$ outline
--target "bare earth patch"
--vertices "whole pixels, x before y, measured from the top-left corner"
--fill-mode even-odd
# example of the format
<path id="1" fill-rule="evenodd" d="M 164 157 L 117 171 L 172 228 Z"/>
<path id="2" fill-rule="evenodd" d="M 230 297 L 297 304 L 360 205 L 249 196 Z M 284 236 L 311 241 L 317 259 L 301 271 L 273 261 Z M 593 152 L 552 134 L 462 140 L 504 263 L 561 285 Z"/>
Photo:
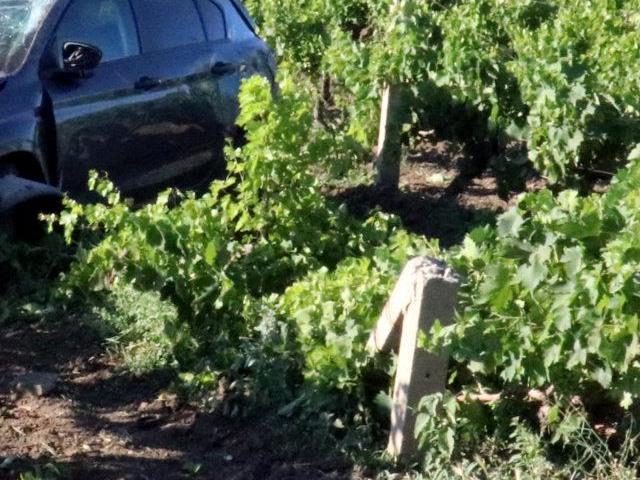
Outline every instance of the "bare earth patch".
<path id="1" fill-rule="evenodd" d="M 518 193 L 513 191 L 505 198 L 501 198 L 495 173 L 490 169 L 478 173 L 473 171 L 473 162 L 460 144 L 447 141 L 432 143 L 425 141 L 409 154 L 402 164 L 399 191 L 391 192 L 368 185 L 337 185 L 326 190 L 328 196 L 346 204 L 350 212 L 357 216 L 365 216 L 374 208 L 400 216 L 405 228 L 416 233 L 439 239 L 442 246 L 447 247 L 459 243 L 467 232 L 476 226 L 486 223 L 515 203 Z M 531 191 L 544 187 L 544 181 L 535 178 L 527 181 L 526 190 Z M 367 166 L 368 176 L 373 177 L 372 168 Z"/>
<path id="2" fill-rule="evenodd" d="M 38 465 L 54 464 L 64 479 L 173 479 L 194 478 L 217 479 L 336 479 L 359 478 L 348 463 L 342 460 L 315 456 L 311 447 L 306 454 L 296 453 L 294 459 L 281 449 L 266 419 L 231 419 L 198 411 L 195 407 L 179 402 L 174 394 L 165 393 L 172 377 L 166 372 L 143 376 L 133 376 L 118 369 L 118 363 L 101 352 L 100 341 L 85 327 L 70 320 L 52 324 L 36 325 L 0 331 L 0 465 L 0 479 L 14 479 Z M 53 390 L 43 395 L 16 393 L 16 379 L 29 372 L 48 372 L 56 375 L 58 380 Z"/>

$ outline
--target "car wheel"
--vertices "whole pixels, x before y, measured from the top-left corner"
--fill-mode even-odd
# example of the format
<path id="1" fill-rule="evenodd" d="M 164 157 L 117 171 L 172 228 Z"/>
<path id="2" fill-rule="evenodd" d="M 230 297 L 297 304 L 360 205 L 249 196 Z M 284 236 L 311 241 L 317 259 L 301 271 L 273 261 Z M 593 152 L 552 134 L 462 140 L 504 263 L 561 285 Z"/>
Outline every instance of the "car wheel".
<path id="1" fill-rule="evenodd" d="M 54 199 L 49 196 L 44 195 L 28 199 L 16 205 L 9 210 L 0 213 L 0 236 L 4 236 L 10 240 L 17 240 L 30 242 L 39 240 L 47 232 L 44 223 L 39 219 L 40 213 L 58 213 L 61 207 L 60 199 Z M 8 164 L 0 165 L 0 178 L 12 175 L 20 178 L 20 174 L 15 166 Z"/>

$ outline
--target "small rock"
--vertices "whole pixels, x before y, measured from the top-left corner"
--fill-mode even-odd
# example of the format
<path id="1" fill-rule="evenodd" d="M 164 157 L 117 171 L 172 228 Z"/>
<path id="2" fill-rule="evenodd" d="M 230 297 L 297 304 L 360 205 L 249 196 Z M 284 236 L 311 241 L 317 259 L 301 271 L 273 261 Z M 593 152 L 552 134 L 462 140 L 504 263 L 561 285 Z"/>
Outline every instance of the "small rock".
<path id="1" fill-rule="evenodd" d="M 58 381 L 58 375 L 52 373 L 42 372 L 33 372 L 21 375 L 16 378 L 14 384 L 14 389 L 16 393 L 24 395 L 44 396 L 51 392 L 55 387 Z"/>

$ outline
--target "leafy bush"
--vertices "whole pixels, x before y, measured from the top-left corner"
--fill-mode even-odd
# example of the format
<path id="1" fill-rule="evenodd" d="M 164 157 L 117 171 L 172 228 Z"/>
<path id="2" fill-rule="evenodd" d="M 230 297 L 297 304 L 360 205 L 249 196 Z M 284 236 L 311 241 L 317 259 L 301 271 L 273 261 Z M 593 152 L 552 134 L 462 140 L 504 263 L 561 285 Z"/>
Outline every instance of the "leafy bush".
<path id="1" fill-rule="evenodd" d="M 305 72 L 319 88 L 317 94 L 328 100 L 340 125 L 369 152 L 375 141 L 381 90 L 386 81 L 405 85 L 408 97 L 407 125 L 422 118 L 450 125 L 451 117 L 441 118 L 431 113 L 446 104 L 462 104 L 470 114 L 470 125 L 464 131 L 469 141 L 491 137 L 505 144 L 512 139 L 526 141 L 533 165 L 554 183 L 567 184 L 580 178 L 586 168 L 613 171 L 622 166 L 632 146 L 640 140 L 638 70 L 640 63 L 637 0 L 618 2 L 591 0 L 587 3 L 571 0 L 506 2 L 501 0 L 470 0 L 435 3 L 403 0 L 392 9 L 390 1 L 358 0 L 347 2 L 314 2 L 283 6 L 280 1 L 270 0 L 252 4 L 265 34 L 285 59 Z M 486 126 L 479 128 L 478 114 Z"/>
<path id="2" fill-rule="evenodd" d="M 92 316 L 97 317 L 91 322 L 106 340 L 107 347 L 113 350 L 123 361 L 127 369 L 135 373 L 140 373 L 171 366 L 173 362 L 172 353 L 172 342 L 166 333 L 176 330 L 177 313 L 173 305 L 161 299 L 157 292 L 139 292 L 129 284 L 114 286 L 106 300 L 93 308 Z"/>
<path id="3" fill-rule="evenodd" d="M 366 367 L 372 365 L 372 358 L 366 347 L 368 337 L 401 270 L 407 261 L 414 256 L 423 254 L 438 255 L 439 251 L 437 245 L 400 231 L 391 237 L 386 245 L 377 248 L 369 255 L 344 259 L 333 272 L 323 267 L 290 286 L 278 299 L 273 299 L 275 312 L 284 319 L 288 319 L 295 333 L 296 347 L 302 358 L 301 370 L 308 387 L 326 397 L 333 395 L 333 405 L 344 405 L 360 402 L 367 397 L 366 390 L 372 387 L 363 380 L 363 373 Z M 380 364 L 379 369 L 388 370 L 388 366 Z"/>
<path id="4" fill-rule="evenodd" d="M 445 87 L 456 101 L 470 103 L 477 110 L 484 113 L 486 119 L 490 121 L 494 130 L 504 131 L 512 121 L 522 124 L 526 113 L 526 107 L 521 100 L 518 84 L 508 68 L 509 62 L 513 57 L 514 53 L 511 48 L 511 41 L 507 27 L 521 8 L 520 2 L 509 3 L 490 0 L 478 0 L 472 1 L 460 2 L 448 9 L 436 12 L 434 21 L 440 29 L 441 45 L 437 45 L 438 53 L 437 60 L 428 73 L 438 87 Z"/>
<path id="5" fill-rule="evenodd" d="M 268 82 L 258 78 L 248 81 L 241 96 L 242 112 L 239 122 L 247 131 L 248 144 L 240 151 L 228 151 L 230 175 L 227 180 L 214 182 L 209 193 L 200 198 L 166 191 L 155 203 L 134 211 L 109 182 L 93 177 L 89 185 L 106 199 L 107 204 L 83 205 L 70 201 L 58 221 L 65 227 L 68 240 L 79 226 L 105 233 L 98 245 L 81 248 L 78 254 L 81 258 L 69 274 L 68 285 L 77 291 L 96 290 L 121 282 L 134 284 L 136 288 L 156 290 L 175 305 L 183 322 L 170 336 L 175 339 L 194 337 L 205 344 L 223 344 L 246 333 L 246 326 L 238 320 L 246 294 L 256 296 L 281 291 L 297 277 L 321 265 L 333 266 L 346 255 L 361 252 L 387 237 L 384 221 L 361 226 L 337 209 L 330 209 L 316 187 L 309 168 L 317 158 L 340 156 L 339 148 L 321 131 L 313 129 L 310 103 L 304 91 L 290 81 L 283 83 L 281 100 L 273 100 Z M 180 342 L 177 347 L 181 355 L 188 355 L 193 346 Z M 177 201 L 178 205 L 172 208 L 169 203 Z"/>
<path id="6" fill-rule="evenodd" d="M 494 467 L 481 468 L 488 478 L 501 478 L 497 473 L 521 469 L 522 455 L 552 478 L 567 478 L 577 474 L 602 478 L 635 478 L 636 419 L 640 389 L 639 302 L 637 293 L 640 267 L 640 189 L 640 145 L 633 150 L 628 168 L 620 170 L 606 193 L 580 197 L 577 191 L 566 190 L 554 196 L 549 190 L 522 196 L 518 205 L 499 217 L 496 227 L 486 226 L 472 231 L 459 246 L 447 253 L 449 261 L 466 278 L 461 290 L 457 323 L 449 327 L 436 326 L 425 339 L 425 346 L 433 351 L 447 350 L 452 359 L 450 391 L 424 398 L 419 406 L 416 434 L 425 455 L 425 466 L 436 479 L 460 475 L 463 468 L 471 472 L 477 467 L 469 458 L 496 463 Z M 610 446 L 593 427 L 596 421 L 615 426 Z M 503 460 L 483 459 L 488 438 L 500 447 L 492 454 Z M 563 459 L 561 469 L 550 462 L 554 455 Z M 459 462 L 452 472 L 451 460 Z M 513 439 L 526 443 L 511 445 Z"/>
<path id="7" fill-rule="evenodd" d="M 438 342 L 448 347 L 456 360 L 465 363 L 482 384 L 521 385 L 532 387 L 554 386 L 559 395 L 581 395 L 594 398 L 594 390 L 606 390 L 607 394 L 628 409 L 640 391 L 638 320 L 640 305 L 637 297 L 639 262 L 638 228 L 640 165 L 636 163 L 621 171 L 606 194 L 581 197 L 575 191 L 567 190 L 554 197 L 549 191 L 526 195 L 516 207 L 500 217 L 497 228 L 483 227 L 472 232 L 452 257 L 455 267 L 467 277 L 462 296 L 463 309 L 457 325 L 443 329 L 437 336 Z"/>
<path id="8" fill-rule="evenodd" d="M 239 150 L 228 150 L 229 178 L 213 182 L 208 193 L 199 198 L 191 194 L 164 192 L 155 203 L 134 210 L 108 181 L 93 174 L 89 185 L 105 199 L 106 204 L 82 205 L 69 200 L 57 220 L 65 229 L 67 241 L 78 241 L 77 259 L 62 284 L 69 295 L 96 298 L 103 306 L 96 310 L 104 321 L 116 331 L 115 341 L 138 370 L 176 360 L 182 369 L 195 369 L 188 384 L 215 389 L 223 376 L 233 378 L 233 393 L 261 401 L 290 401 L 304 389 L 306 404 L 342 412 L 355 409 L 363 400 L 363 369 L 370 360 L 363 341 L 382 307 L 392 281 L 413 251 L 437 251 L 435 247 L 398 229 L 396 221 L 378 213 L 362 223 L 348 216 L 341 207 L 326 203 L 310 167 L 350 155 L 351 144 L 346 137 L 343 143 L 313 124 L 312 103 L 303 88 L 289 80 L 282 81 L 279 98 L 273 98 L 268 82 L 254 77 L 242 88 L 240 125 L 246 130 L 248 143 Z"/>
<path id="9" fill-rule="evenodd" d="M 561 180 L 579 173 L 578 169 L 585 167 L 598 167 L 612 171 L 621 166 L 630 150 L 640 140 L 640 119 L 638 115 L 640 88 L 633 79 L 639 74 L 640 54 L 637 47 L 639 41 L 637 12 L 640 7 L 639 2 L 611 2 L 599 0 L 584 2 L 567 0 L 557 2 L 558 10 L 550 21 L 543 22 L 536 30 L 511 28 L 512 47 L 515 53 L 510 69 L 518 80 L 523 100 L 530 107 L 525 135 L 534 164 L 553 180 Z"/>
<path id="10" fill-rule="evenodd" d="M 456 100 L 469 103 L 485 114 L 490 126 L 489 133 L 527 141 L 530 158 L 538 170 L 553 182 L 565 183 L 581 176 L 583 168 L 602 168 L 613 171 L 622 165 L 632 146 L 640 140 L 638 125 L 638 95 L 635 69 L 639 63 L 637 44 L 639 40 L 635 12 L 639 6 L 632 2 L 624 2 L 559 0 L 555 2 L 504 2 L 497 0 L 473 0 L 461 2 L 435 13 L 434 23 L 439 27 L 443 43 L 437 46 L 438 54 L 428 73 L 437 85 L 446 88 Z"/>
<path id="11" fill-rule="evenodd" d="M 587 478 L 595 480 L 631 480 L 637 478 L 636 438 L 628 435 L 617 450 L 612 450 L 605 439 L 601 438 L 591 427 L 586 418 L 577 412 L 567 417 L 568 422 L 573 424 L 564 455 L 553 455 L 561 450 L 544 435 L 532 429 L 526 422 L 519 419 L 503 419 L 509 427 L 509 433 L 503 436 L 485 436 L 463 457 L 450 458 L 450 452 L 459 446 L 458 433 L 461 428 L 472 431 L 475 427 L 459 414 L 460 408 L 466 405 L 456 404 L 455 397 L 436 395 L 425 399 L 422 406 L 424 424 L 421 431 L 422 439 L 432 442 L 429 455 L 425 464 L 427 475 L 417 475 L 415 479 L 474 479 L 501 480 L 507 478 L 517 478 L 532 480 L 541 478 L 559 480 L 564 479 Z"/>
<path id="12" fill-rule="evenodd" d="M 279 57 L 283 57 L 299 66 L 302 70 L 316 75 L 328 40 L 327 26 L 331 21 L 331 15 L 326 2 L 317 0 L 306 0 L 302 2 L 287 0 L 283 2 L 247 0 L 246 4 L 259 25 L 261 36 L 271 44 Z"/>

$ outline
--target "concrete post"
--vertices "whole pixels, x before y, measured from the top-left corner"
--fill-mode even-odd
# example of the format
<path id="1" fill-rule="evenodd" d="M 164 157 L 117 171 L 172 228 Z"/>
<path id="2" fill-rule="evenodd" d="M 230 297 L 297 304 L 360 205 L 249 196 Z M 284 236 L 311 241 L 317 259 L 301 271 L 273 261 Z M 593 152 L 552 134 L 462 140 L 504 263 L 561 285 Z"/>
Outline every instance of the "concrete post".
<path id="1" fill-rule="evenodd" d="M 404 104 L 402 85 L 387 85 L 384 90 L 382 98 L 377 153 L 375 161 L 376 175 L 376 186 L 392 190 L 398 189 L 399 185 L 402 150 L 402 126 L 404 122 L 406 106 Z"/>
<path id="2" fill-rule="evenodd" d="M 458 288 L 460 281 L 458 276 L 442 262 L 425 257 L 418 257 L 407 263 L 375 329 L 370 336 L 368 347 L 372 350 L 383 351 L 391 349 L 398 351 L 398 364 L 394 387 L 391 417 L 391 429 L 387 451 L 395 457 L 412 458 L 417 452 L 417 444 L 415 436 L 415 410 L 421 398 L 427 395 L 444 391 L 447 379 L 448 358 L 434 355 L 418 348 L 418 337 L 421 330 L 428 334 L 437 319 L 444 326 L 452 324 L 454 319 Z"/>
<path id="3" fill-rule="evenodd" d="M 401 83 L 392 81 L 384 86 L 381 104 L 377 153 L 375 161 L 376 177 L 376 186 L 391 190 L 397 190 L 399 186 L 402 145 L 402 128 L 407 118 L 407 109 L 404 88 Z M 390 6 L 390 16 L 394 15 L 397 10 L 402 7 L 403 0 L 394 0 Z"/>

